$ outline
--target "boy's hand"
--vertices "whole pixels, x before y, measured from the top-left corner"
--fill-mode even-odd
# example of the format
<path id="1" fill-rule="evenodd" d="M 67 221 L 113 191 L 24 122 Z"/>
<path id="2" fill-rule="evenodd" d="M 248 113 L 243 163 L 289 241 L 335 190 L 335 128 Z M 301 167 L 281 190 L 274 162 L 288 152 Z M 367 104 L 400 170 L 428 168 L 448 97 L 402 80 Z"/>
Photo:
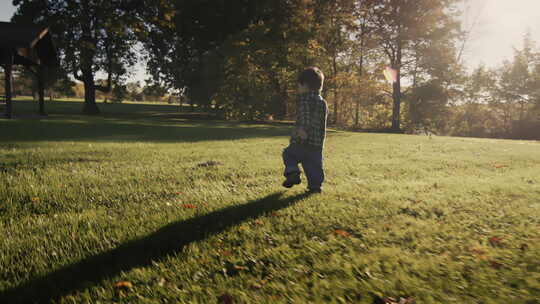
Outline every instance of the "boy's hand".
<path id="1" fill-rule="evenodd" d="M 307 133 L 303 128 L 299 128 L 297 131 L 297 133 L 298 137 L 302 140 L 307 140 L 308 136 Z"/>

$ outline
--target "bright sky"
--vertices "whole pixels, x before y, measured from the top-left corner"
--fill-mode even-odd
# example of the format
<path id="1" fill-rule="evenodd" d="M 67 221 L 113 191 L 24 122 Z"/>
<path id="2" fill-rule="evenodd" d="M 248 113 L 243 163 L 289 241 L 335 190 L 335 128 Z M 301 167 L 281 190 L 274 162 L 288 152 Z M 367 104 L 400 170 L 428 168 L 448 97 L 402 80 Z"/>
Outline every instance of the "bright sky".
<path id="1" fill-rule="evenodd" d="M 465 26 L 469 27 L 476 20 L 477 20 L 469 40 L 466 45 L 465 51 L 463 56 L 466 63 L 470 66 L 475 66 L 481 63 L 491 66 L 495 66 L 501 63 L 505 59 L 511 59 L 513 52 L 513 47 L 521 47 L 524 33 L 528 30 L 531 32 L 533 38 L 540 46 L 540 0 L 462 0 L 469 8 L 464 16 Z M 10 0 L 0 0 L 0 21 L 9 21 L 15 10 Z M 144 77 L 142 71 L 137 71 L 135 78 L 141 81 Z"/>
<path id="2" fill-rule="evenodd" d="M 465 60 L 469 65 L 475 66 L 480 63 L 484 63 L 488 66 L 495 66 L 501 63 L 505 59 L 510 59 L 513 55 L 513 47 L 521 48 L 524 34 L 529 30 L 532 35 L 533 40 L 540 46 L 540 0 L 464 0 L 470 6 L 470 10 L 464 16 L 465 24 L 470 26 L 474 20 L 479 20 L 474 27 L 469 41 L 466 45 Z"/>

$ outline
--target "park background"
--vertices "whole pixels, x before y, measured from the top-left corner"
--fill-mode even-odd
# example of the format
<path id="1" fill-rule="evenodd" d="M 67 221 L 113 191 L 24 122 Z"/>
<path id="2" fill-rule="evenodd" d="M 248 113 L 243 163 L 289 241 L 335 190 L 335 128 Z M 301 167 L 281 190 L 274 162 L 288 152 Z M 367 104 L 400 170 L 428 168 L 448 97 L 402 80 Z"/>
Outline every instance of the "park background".
<path id="1" fill-rule="evenodd" d="M 14 0 L 18 7 L 13 21 L 49 25 L 60 57 L 60 67 L 49 70 L 47 115 L 38 114 L 38 103 L 32 98 L 34 78 L 24 69 L 17 70 L 14 118 L 0 121 L 0 303 L 352 303 L 371 304 L 454 303 L 495 303 L 538 304 L 540 291 L 540 142 L 530 139 L 538 136 L 538 32 L 536 1 L 408 1 L 404 0 L 342 1 L 305 0 L 269 1 L 186 1 Z M 291 125 L 294 113 L 296 74 L 309 64 L 320 65 L 327 73 L 326 96 L 331 112 L 324 153 L 326 178 L 323 195 L 304 195 L 304 185 L 284 191 L 281 152 L 288 143 Z M 388 65 L 400 71 L 400 84 L 388 82 L 381 73 Z M 347 129 L 385 132 L 351 132 Z M 422 136 L 393 133 L 418 133 Z"/>
<path id="2" fill-rule="evenodd" d="M 82 11 L 69 6 L 38 5 L 33 1 L 15 1 L 18 7 L 3 3 L 4 20 L 14 11 L 13 21 L 50 26 L 61 58 L 60 70 L 50 72 L 49 99 L 74 98 L 85 99 L 84 112 L 97 114 L 100 110 L 95 102 L 147 101 L 191 104 L 192 111 L 209 112 L 223 119 L 246 120 L 290 119 L 294 117 L 295 75 L 306 65 L 320 66 L 326 74 L 325 96 L 331 108 L 330 123 L 336 127 L 370 131 L 417 132 L 421 131 L 444 135 L 505 138 L 539 139 L 539 54 L 536 45 L 538 22 L 533 13 L 539 5 L 533 1 L 521 1 L 517 4 L 490 0 L 462 1 L 409 2 L 375 1 L 316 1 L 264 2 L 240 1 L 236 4 L 189 2 L 146 3 L 142 0 L 123 7 L 103 6 L 91 4 Z M 37 96 L 36 82 L 32 74 L 20 69 L 14 80 L 16 95 Z M 398 82 L 387 83 L 382 74 L 387 65 L 399 71 Z M 80 20 L 87 20 L 89 27 L 81 26 Z"/>

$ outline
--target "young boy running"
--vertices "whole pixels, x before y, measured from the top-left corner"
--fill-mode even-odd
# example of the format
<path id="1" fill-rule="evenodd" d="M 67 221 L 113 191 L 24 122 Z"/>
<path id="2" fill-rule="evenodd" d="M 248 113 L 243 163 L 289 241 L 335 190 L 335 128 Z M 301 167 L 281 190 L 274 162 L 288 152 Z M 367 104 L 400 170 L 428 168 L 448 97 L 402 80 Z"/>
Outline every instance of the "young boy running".
<path id="1" fill-rule="evenodd" d="M 323 148 L 325 139 L 328 108 L 326 102 L 321 95 L 324 80 L 324 76 L 321 70 L 315 67 L 311 67 L 304 70 L 298 77 L 298 94 L 296 116 L 297 114 L 296 126 L 292 135 L 289 146 L 283 150 L 283 158 L 285 166 L 284 176 L 287 178 L 283 183 L 284 187 L 288 188 L 301 183 L 299 163 L 302 164 L 307 180 L 309 193 L 321 193 L 321 187 L 324 180 L 323 161 Z"/>

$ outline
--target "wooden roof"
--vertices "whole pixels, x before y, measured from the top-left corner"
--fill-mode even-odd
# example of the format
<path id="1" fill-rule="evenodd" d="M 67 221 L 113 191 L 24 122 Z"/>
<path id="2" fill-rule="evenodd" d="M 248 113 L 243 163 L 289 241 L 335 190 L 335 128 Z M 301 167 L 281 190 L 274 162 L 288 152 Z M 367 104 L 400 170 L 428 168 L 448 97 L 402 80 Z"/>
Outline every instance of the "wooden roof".
<path id="1" fill-rule="evenodd" d="M 47 27 L 38 26 L 5 22 L 0 22 L 0 63 L 8 63 L 8 59 L 10 55 L 14 55 L 14 64 L 29 65 L 39 65 L 54 66 L 58 64 L 57 52 L 53 44 L 51 36 Z"/>

